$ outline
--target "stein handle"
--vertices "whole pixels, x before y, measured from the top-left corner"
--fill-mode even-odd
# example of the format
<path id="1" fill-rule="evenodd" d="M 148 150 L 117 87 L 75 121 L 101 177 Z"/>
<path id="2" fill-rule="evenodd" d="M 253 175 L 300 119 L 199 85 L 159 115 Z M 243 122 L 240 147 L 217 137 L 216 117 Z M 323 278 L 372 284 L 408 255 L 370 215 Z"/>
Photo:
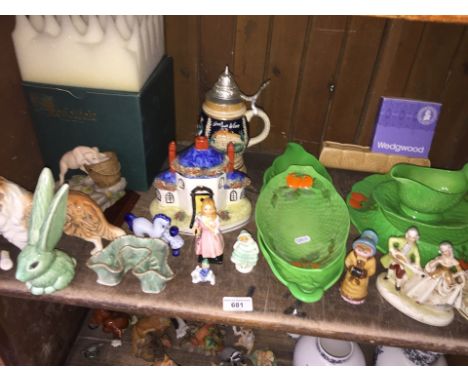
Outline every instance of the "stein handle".
<path id="1" fill-rule="evenodd" d="M 259 109 L 254 110 L 249 110 L 245 113 L 245 117 L 249 123 L 252 118 L 252 117 L 256 116 L 260 117 L 263 121 L 264 125 L 263 129 L 259 135 L 250 139 L 249 140 L 247 147 L 250 147 L 259 143 L 266 139 L 269 134 L 270 128 L 270 121 L 268 115 L 263 111 Z"/>

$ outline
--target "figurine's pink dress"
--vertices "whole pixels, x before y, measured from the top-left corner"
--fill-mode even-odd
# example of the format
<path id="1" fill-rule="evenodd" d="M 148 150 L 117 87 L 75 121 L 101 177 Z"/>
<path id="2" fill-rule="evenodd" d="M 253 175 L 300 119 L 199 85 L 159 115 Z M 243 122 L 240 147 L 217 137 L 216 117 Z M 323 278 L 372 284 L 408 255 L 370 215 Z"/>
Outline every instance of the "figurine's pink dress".
<path id="1" fill-rule="evenodd" d="M 217 215 L 213 222 L 212 220 L 197 216 L 196 219 L 196 223 L 198 226 L 198 230 L 201 231 L 201 235 L 197 238 L 196 243 L 196 254 L 204 257 L 205 258 L 214 258 L 219 256 L 223 254 L 224 246 L 224 242 L 223 237 L 219 229 L 220 225 L 219 218 Z"/>

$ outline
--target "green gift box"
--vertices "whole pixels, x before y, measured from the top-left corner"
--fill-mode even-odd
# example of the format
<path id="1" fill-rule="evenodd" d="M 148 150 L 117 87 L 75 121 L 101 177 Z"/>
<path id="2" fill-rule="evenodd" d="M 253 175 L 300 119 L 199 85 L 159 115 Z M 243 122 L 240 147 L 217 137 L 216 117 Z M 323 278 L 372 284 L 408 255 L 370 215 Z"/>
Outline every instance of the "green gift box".
<path id="1" fill-rule="evenodd" d="M 173 65 L 172 58 L 165 55 L 139 92 L 129 92 L 53 85 L 29 82 L 22 82 L 27 96 L 45 166 L 51 168 L 57 179 L 59 172 L 59 162 L 62 155 L 77 146 L 96 146 L 102 151 L 115 151 L 121 164 L 121 174 L 128 181 L 127 189 L 146 192 L 167 156 L 168 143 L 175 139 L 173 75 Z"/>

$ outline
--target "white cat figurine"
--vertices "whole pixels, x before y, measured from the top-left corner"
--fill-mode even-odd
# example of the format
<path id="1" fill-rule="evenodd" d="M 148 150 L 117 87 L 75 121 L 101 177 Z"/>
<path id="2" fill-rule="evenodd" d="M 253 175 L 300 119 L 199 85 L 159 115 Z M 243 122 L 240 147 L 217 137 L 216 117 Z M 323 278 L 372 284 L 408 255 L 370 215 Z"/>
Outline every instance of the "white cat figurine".
<path id="1" fill-rule="evenodd" d="M 0 234 L 17 247 L 23 249 L 26 245 L 28 241 L 28 221 L 31 210 L 32 202 L 32 197 L 30 192 L 0 176 Z"/>

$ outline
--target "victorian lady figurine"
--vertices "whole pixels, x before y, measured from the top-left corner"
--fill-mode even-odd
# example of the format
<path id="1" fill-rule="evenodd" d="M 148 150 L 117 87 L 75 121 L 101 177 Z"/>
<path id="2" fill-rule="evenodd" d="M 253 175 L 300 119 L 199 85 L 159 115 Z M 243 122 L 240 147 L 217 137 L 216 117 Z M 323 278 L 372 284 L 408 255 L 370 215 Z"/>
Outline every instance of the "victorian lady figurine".
<path id="1" fill-rule="evenodd" d="M 453 248 L 450 243 L 444 242 L 439 247 L 439 251 L 440 255 L 426 264 L 423 272 L 417 276 L 412 278 L 405 286 L 404 291 L 407 296 L 422 304 L 441 305 L 449 305 L 460 309 L 462 302 L 462 294 L 465 283 L 465 273 L 461 268 L 458 261 L 454 258 Z"/>
<path id="2" fill-rule="evenodd" d="M 209 198 L 205 198 L 202 202 L 200 213 L 195 217 L 194 231 L 196 238 L 196 253 L 198 257 L 198 262 L 201 262 L 205 258 L 209 259 L 209 263 L 222 264 L 223 260 L 224 244 L 224 240 L 220 230 L 220 221 L 213 199 Z"/>
<path id="3" fill-rule="evenodd" d="M 369 278 L 374 275 L 376 268 L 376 262 L 374 257 L 378 240 L 376 233 L 370 230 L 365 230 L 358 239 L 353 242 L 353 250 L 346 256 L 345 263 L 346 273 L 340 288 L 340 292 L 343 299 L 348 302 L 354 304 L 360 304 L 364 302 L 368 292 L 368 288 Z"/>

